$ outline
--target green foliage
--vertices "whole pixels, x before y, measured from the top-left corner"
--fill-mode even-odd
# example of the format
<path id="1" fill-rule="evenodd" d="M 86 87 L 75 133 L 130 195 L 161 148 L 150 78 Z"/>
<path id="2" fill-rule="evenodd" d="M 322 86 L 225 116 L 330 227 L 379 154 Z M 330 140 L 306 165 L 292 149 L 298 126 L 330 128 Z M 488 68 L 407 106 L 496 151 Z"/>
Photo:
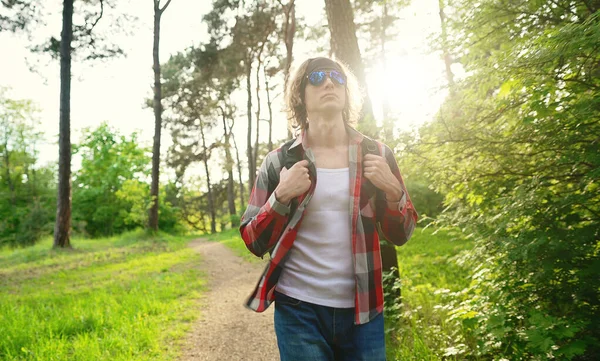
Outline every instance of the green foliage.
<path id="1" fill-rule="evenodd" d="M 402 303 L 385 304 L 386 332 L 388 340 L 388 360 L 441 360 L 445 355 L 447 360 L 462 360 L 455 352 L 465 348 L 467 341 L 463 336 L 463 329 L 468 326 L 462 324 L 462 316 L 458 317 L 452 315 L 464 299 L 461 290 L 470 285 L 469 274 L 470 264 L 461 264 L 457 261 L 473 247 L 473 242 L 457 231 L 435 231 L 431 228 L 418 228 L 414 233 L 410 241 L 404 246 L 397 248 L 400 278 L 395 287 L 401 287 L 402 295 Z"/>
<path id="2" fill-rule="evenodd" d="M 135 133 L 129 137 L 121 136 L 105 123 L 94 130 L 85 129 L 82 142 L 74 147 L 74 152 L 82 157 L 81 169 L 75 173 L 73 184 L 73 223 L 85 234 L 93 237 L 116 234 L 139 227 L 146 227 L 148 218 L 148 210 L 151 205 L 150 198 L 150 187 L 147 182 L 150 174 L 151 154 L 149 148 L 140 146 Z M 176 228 L 178 212 L 169 201 L 165 201 L 166 188 L 162 185 L 159 189 L 159 225 L 164 226 L 163 230 L 171 230 Z"/>
<path id="3" fill-rule="evenodd" d="M 518 360 L 531 359 L 592 360 L 600 357 L 600 328 L 595 320 L 600 319 L 600 264 L 599 249 L 600 193 L 596 190 L 600 172 L 598 137 L 600 130 L 600 51 L 600 14 L 587 1 L 498 1 L 478 2 L 462 0 L 455 1 L 450 23 L 455 43 L 452 53 L 459 57 L 469 75 L 456 86 L 434 122 L 422 128 L 416 145 L 408 147 L 424 164 L 424 176 L 432 180 L 436 190 L 444 194 L 448 211 L 441 216 L 442 223 L 458 227 L 473 235 L 477 245 L 461 262 L 474 265 L 471 284 L 462 291 L 466 299 L 452 312 L 453 318 L 463 319 L 465 346 L 453 351 L 463 359 L 471 357 Z"/>
<path id="4" fill-rule="evenodd" d="M 9 99 L 7 89 L 0 89 L 0 245 L 20 246 L 31 245 L 45 235 L 52 234 L 52 226 L 56 203 L 54 180 L 54 170 L 49 166 L 41 166 L 37 164 L 38 153 L 37 146 L 43 139 L 42 134 L 35 130 L 38 123 L 35 117 L 37 111 L 30 101 Z"/>
<path id="5" fill-rule="evenodd" d="M 204 279 L 197 269 L 198 255 L 186 245 L 191 237 L 176 237 L 162 234 L 149 238 L 140 230 L 114 238 L 93 240 L 77 239 L 75 250 L 55 250 L 51 248 L 52 241 L 49 237 L 35 246 L 15 251 L 0 251 L 0 322 L 2 333 L 0 340 L 0 360 L 170 360 L 175 359 L 179 350 L 175 347 L 197 316 L 197 300 L 204 287 Z"/>

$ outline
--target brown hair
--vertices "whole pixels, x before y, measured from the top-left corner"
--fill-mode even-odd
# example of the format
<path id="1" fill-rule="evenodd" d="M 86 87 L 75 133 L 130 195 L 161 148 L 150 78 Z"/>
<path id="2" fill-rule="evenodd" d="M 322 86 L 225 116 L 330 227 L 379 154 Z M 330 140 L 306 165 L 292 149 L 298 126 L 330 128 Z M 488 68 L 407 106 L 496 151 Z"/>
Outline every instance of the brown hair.
<path id="1" fill-rule="evenodd" d="M 305 94 L 306 80 L 305 82 L 307 68 L 311 59 L 308 59 L 301 64 L 289 78 L 285 96 L 285 105 L 288 116 L 288 126 L 293 135 L 300 130 L 306 130 L 308 127 L 308 122 L 306 108 L 304 100 Z M 355 77 L 346 65 L 337 60 L 334 60 L 340 67 L 347 78 L 346 87 L 346 103 L 343 110 L 343 119 L 345 124 L 353 126 L 358 122 L 360 115 L 363 100 L 363 96 L 357 81 Z"/>

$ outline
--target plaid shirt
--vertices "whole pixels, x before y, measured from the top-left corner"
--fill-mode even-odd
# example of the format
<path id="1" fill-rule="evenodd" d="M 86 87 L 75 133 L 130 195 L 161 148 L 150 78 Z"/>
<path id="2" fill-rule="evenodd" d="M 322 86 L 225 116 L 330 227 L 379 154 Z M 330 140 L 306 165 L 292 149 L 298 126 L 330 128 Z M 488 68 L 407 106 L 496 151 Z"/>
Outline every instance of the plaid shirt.
<path id="1" fill-rule="evenodd" d="M 379 154 L 385 158 L 393 174 L 399 181 L 404 193 L 397 209 L 390 209 L 380 193 L 363 175 L 362 166 L 363 149 L 365 136 L 351 127 L 347 127 L 350 140 L 349 144 L 350 193 L 351 199 L 349 213 L 352 229 L 351 233 L 355 278 L 355 324 L 365 324 L 383 311 L 382 265 L 377 227 L 379 224 L 383 237 L 396 245 L 401 245 L 408 241 L 416 225 L 417 215 L 407 192 L 392 151 L 384 144 L 372 141 L 378 146 Z M 308 191 L 297 199 L 298 205 L 295 211 L 291 212 L 290 206 L 283 205 L 276 200 L 274 192 L 286 155 L 281 147 L 269 153 L 263 162 L 254 185 L 248 206 L 241 220 L 240 233 L 248 249 L 257 256 L 263 257 L 267 252 L 271 252 L 271 258 L 254 290 L 245 305 L 256 312 L 264 312 L 274 300 L 274 290 L 290 250 L 293 245 L 307 205 L 314 193 L 316 185 L 316 169 L 314 155 L 307 144 L 304 132 L 289 148 L 288 152 L 296 152 L 297 159 L 308 159 L 311 185 Z"/>

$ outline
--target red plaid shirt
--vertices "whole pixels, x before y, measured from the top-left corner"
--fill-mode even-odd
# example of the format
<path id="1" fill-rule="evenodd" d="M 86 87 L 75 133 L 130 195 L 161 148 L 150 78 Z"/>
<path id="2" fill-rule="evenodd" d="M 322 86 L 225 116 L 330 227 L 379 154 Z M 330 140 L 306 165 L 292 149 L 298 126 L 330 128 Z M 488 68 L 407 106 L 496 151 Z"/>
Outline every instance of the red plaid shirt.
<path id="1" fill-rule="evenodd" d="M 363 177 L 362 165 L 363 149 L 365 136 L 352 128 L 346 127 L 350 138 L 349 153 L 352 241 L 355 277 L 355 324 L 365 324 L 383 311 L 382 265 L 377 225 L 379 224 L 384 237 L 396 245 L 401 245 L 408 241 L 416 225 L 417 215 L 407 192 L 392 151 L 385 145 L 379 142 L 372 142 L 378 146 L 378 153 L 386 159 L 393 173 L 400 182 L 404 194 L 397 209 L 390 209 L 384 199 L 376 194 L 374 186 Z M 254 185 L 248 206 L 242 218 L 240 232 L 247 247 L 252 253 L 260 257 L 271 251 L 271 258 L 254 291 L 246 302 L 247 307 L 258 312 L 264 312 L 274 300 L 274 290 L 289 252 L 293 245 L 307 205 L 314 193 L 317 181 L 314 155 L 307 144 L 304 132 L 290 147 L 288 152 L 297 152 L 298 159 L 308 159 L 311 185 L 308 191 L 298 198 L 298 208 L 290 215 L 290 207 L 277 202 L 274 193 L 274 188 L 286 157 L 281 147 L 269 153 L 263 162 Z"/>

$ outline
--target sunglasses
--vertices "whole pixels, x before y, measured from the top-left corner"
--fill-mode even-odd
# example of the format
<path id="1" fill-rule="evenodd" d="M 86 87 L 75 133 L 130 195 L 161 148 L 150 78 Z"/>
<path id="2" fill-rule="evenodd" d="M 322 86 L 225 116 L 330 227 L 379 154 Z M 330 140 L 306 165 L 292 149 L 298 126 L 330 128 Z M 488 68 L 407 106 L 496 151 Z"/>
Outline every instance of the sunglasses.
<path id="1" fill-rule="evenodd" d="M 328 77 L 335 83 L 339 85 L 346 85 L 346 76 L 338 71 L 332 70 L 330 71 L 314 71 L 310 73 L 307 77 L 311 85 L 315 86 L 319 86 L 324 83 L 325 79 Z"/>

